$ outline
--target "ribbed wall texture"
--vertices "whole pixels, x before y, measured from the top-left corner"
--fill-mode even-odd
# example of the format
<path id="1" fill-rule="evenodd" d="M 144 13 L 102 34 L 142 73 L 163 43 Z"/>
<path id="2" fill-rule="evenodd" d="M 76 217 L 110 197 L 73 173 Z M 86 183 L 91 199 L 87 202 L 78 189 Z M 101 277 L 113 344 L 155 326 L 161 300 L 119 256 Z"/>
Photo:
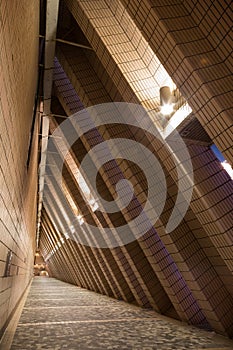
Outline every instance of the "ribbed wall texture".
<path id="1" fill-rule="evenodd" d="M 0 310 L 0 337 L 25 289 L 33 276 L 33 264 L 35 241 L 37 186 L 37 157 L 38 129 L 36 124 L 31 149 L 29 167 L 27 165 L 30 137 L 37 80 L 38 42 L 38 29 L 39 10 L 38 1 L 29 1 L 1 1 L 0 6 L 0 64 L 1 68 L 0 81 L 0 185 Z"/>
<path id="2" fill-rule="evenodd" d="M 54 86 L 53 93 L 57 100 L 56 113 L 70 116 L 84 108 L 103 103 L 120 101 L 140 104 L 152 112 L 158 111 L 160 87 L 167 83 L 169 74 L 182 95 L 182 101 L 187 100 L 193 111 L 192 119 L 186 126 L 199 128 L 196 135 L 202 135 L 208 141 L 187 141 L 194 172 L 194 185 L 192 201 L 184 218 L 178 227 L 168 234 L 165 229 L 177 196 L 177 176 L 176 165 L 167 148 L 146 132 L 141 132 L 135 127 L 128 128 L 121 125 L 95 127 L 75 142 L 66 158 L 63 169 L 63 189 L 57 183 L 47 186 L 41 227 L 40 248 L 52 276 L 107 295 L 146 307 L 151 307 L 161 313 L 198 326 L 209 328 L 224 335 L 233 336 L 233 232 L 233 183 L 210 148 L 210 139 L 218 146 L 228 161 L 232 163 L 232 91 L 231 68 L 232 39 L 230 10 L 232 5 L 229 1 L 188 1 L 116 0 L 112 1 L 96 0 L 66 0 L 61 2 L 60 19 L 60 29 L 64 36 L 72 35 L 72 41 L 79 41 L 84 37 L 92 50 L 61 44 L 57 44 L 54 74 Z M 115 137 L 128 138 L 144 145 L 160 160 L 167 183 L 167 200 L 161 216 L 150 230 L 133 242 L 122 245 L 119 237 L 119 246 L 115 248 L 93 248 L 96 238 L 92 232 L 88 232 L 89 246 L 82 245 L 69 238 L 65 230 L 80 212 L 87 222 L 102 228 L 124 225 L 141 212 L 147 193 L 147 181 L 138 166 L 127 160 L 112 161 L 100 168 L 97 178 L 98 192 L 107 200 L 112 201 L 116 193 L 115 186 L 120 179 L 128 178 L 134 186 L 135 192 L 130 209 L 110 214 L 92 210 L 76 180 L 77 170 L 86 154 L 97 144 Z M 53 117 L 50 124 L 51 134 L 64 119 Z M 47 166 L 49 176 L 53 176 L 58 163 Z M 58 143 L 53 152 L 61 151 L 63 145 Z M 66 194 L 66 201 L 61 202 L 61 190 Z M 69 135 L 64 132 L 61 138 L 69 140 Z M 88 183 L 89 188 L 93 190 L 93 183 Z M 80 224 L 80 232 L 85 235 Z"/>

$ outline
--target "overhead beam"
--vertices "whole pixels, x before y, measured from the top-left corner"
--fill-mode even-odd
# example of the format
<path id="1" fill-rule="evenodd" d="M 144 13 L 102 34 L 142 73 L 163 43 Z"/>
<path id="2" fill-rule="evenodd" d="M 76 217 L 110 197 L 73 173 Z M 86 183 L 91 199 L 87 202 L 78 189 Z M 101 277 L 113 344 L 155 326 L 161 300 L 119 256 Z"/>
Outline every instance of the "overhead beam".
<path id="1" fill-rule="evenodd" d="M 58 39 L 57 37 L 56 41 L 62 43 L 77 47 L 85 49 L 92 50 L 93 52 L 93 48 L 89 46 L 73 42 L 61 39 Z"/>
<path id="2" fill-rule="evenodd" d="M 92 50 L 93 52 L 93 48 L 90 46 L 85 45 L 71 41 L 63 40 L 65 39 L 56 38 L 55 41 L 58 42 L 66 44 L 77 47 L 85 49 Z M 44 38 L 44 36 L 43 35 L 39 35 L 39 37 Z"/>
<path id="3" fill-rule="evenodd" d="M 42 129 L 41 161 L 39 168 L 39 191 L 38 212 L 37 227 L 36 244 L 38 249 L 39 241 L 39 237 L 41 217 L 42 203 L 43 199 L 44 183 L 44 179 L 46 164 L 47 151 L 49 128 L 49 118 L 51 106 L 51 97 L 53 78 L 54 61 L 56 42 L 56 37 L 58 17 L 59 4 L 59 0 L 47 0 L 46 15 L 45 49 L 44 75 L 43 86 L 43 90 L 44 94 L 43 101 Z"/>

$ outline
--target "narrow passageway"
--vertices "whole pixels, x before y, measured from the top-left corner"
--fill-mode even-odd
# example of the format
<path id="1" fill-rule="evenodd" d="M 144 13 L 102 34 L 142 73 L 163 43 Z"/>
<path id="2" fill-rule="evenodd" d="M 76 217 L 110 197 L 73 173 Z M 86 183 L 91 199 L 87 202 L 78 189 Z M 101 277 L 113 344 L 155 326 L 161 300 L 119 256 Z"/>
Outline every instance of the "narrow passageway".
<path id="1" fill-rule="evenodd" d="M 153 311 L 140 308 L 93 292 L 52 278 L 36 277 L 33 281 L 16 331 L 11 349 L 16 350 L 38 349 L 55 350 L 65 349 L 74 350 L 98 349 L 141 350 L 152 350 L 169 349 L 184 350 L 191 349 L 195 350 L 202 349 L 233 349 L 233 342 L 216 335 L 212 332 L 207 332 L 181 323 L 162 316 Z"/>

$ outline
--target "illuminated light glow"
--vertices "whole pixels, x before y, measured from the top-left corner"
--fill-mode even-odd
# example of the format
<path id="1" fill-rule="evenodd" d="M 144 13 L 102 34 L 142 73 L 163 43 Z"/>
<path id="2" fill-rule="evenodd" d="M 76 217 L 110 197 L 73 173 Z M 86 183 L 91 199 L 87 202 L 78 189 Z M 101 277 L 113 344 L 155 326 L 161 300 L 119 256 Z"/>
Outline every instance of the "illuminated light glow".
<path id="1" fill-rule="evenodd" d="M 169 86 L 170 90 L 173 91 L 176 89 L 176 85 L 175 84 L 169 75 L 167 75 L 167 77 L 165 81 L 163 82 L 162 86 Z"/>
<path id="2" fill-rule="evenodd" d="M 78 183 L 84 196 L 86 201 L 87 201 L 91 208 L 94 213 L 99 207 L 92 195 L 91 196 L 90 190 L 81 173 L 76 169 L 77 170 L 76 173 L 78 173 L 77 178 Z M 77 217 L 80 225 L 82 225 L 84 222 L 82 215 L 80 214 L 79 213 L 78 207 L 76 205 L 70 193 L 70 191 L 68 187 L 64 181 L 63 183 L 63 189 L 66 195 L 68 201 L 74 213 Z"/>
<path id="3" fill-rule="evenodd" d="M 64 234 L 64 235 L 66 239 L 69 239 L 69 235 L 66 231 Z"/>
<path id="4" fill-rule="evenodd" d="M 95 212 L 99 207 L 100 206 L 96 203 L 95 202 L 93 206 L 92 204 L 92 208 L 91 206 L 93 212 Z"/>
<path id="5" fill-rule="evenodd" d="M 229 175 L 232 180 L 233 180 L 233 170 L 230 164 L 226 161 L 220 163 L 222 164 L 222 165 L 225 170 Z"/>
<path id="6" fill-rule="evenodd" d="M 72 224 L 70 227 L 71 233 L 75 233 L 75 228 Z"/>
<path id="7" fill-rule="evenodd" d="M 164 138 L 166 139 L 173 131 L 175 129 L 189 116 L 192 111 L 192 110 L 188 103 L 185 103 L 184 105 L 175 112 L 169 121 L 168 124 L 162 133 Z"/>
<path id="8" fill-rule="evenodd" d="M 60 240 L 62 243 L 63 245 L 65 241 L 64 238 L 61 238 Z"/>
<path id="9" fill-rule="evenodd" d="M 227 172 L 231 179 L 233 179 L 233 170 L 231 166 L 228 162 L 224 157 L 220 150 L 219 151 L 218 147 L 214 144 L 210 147 L 213 152 L 218 160 L 221 164 L 225 171 Z"/>
<path id="10" fill-rule="evenodd" d="M 170 115 L 173 111 L 173 104 L 166 104 L 162 106 L 161 107 L 160 112 L 164 115 Z"/>
<path id="11" fill-rule="evenodd" d="M 95 212 L 99 207 L 99 206 L 95 200 L 94 199 L 90 199 L 89 201 L 89 205 L 90 205 L 93 212 Z"/>
<path id="12" fill-rule="evenodd" d="M 81 226 L 84 222 L 83 216 L 79 214 L 77 217 L 79 223 Z"/>
<path id="13" fill-rule="evenodd" d="M 77 180 L 81 190 L 85 197 L 90 195 L 90 189 L 87 184 L 84 178 L 76 166 L 77 176 Z"/>

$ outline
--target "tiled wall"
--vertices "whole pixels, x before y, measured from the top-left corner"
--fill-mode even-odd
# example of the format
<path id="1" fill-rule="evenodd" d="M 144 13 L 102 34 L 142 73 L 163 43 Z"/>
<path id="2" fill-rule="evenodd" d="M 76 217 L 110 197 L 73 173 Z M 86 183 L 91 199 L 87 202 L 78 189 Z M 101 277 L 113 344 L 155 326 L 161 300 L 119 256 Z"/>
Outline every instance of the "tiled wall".
<path id="1" fill-rule="evenodd" d="M 144 305 L 148 303 L 148 297 L 153 305 L 155 303 L 150 295 L 151 291 L 148 291 L 148 289 L 145 285 L 141 286 L 135 274 L 139 275 L 137 268 L 131 269 L 135 264 L 128 254 L 125 248 L 123 248 L 119 251 L 109 251 L 107 255 L 108 257 L 106 261 L 110 267 L 110 273 L 114 264 L 114 260 L 118 262 L 115 269 L 121 274 L 117 279 L 114 273 L 113 274 L 114 278 L 120 283 L 121 290 L 125 283 L 126 285 L 125 278 L 130 285 L 131 290 L 135 296 L 136 300 L 140 305 Z M 73 89 L 68 79 L 65 74 L 61 75 L 62 67 L 57 63 L 55 74 L 55 84 L 61 104 L 68 114 L 71 114 L 76 101 L 77 108 L 79 109 L 79 104 L 78 99 L 72 91 Z M 85 85 L 80 85 L 80 81 L 77 76 L 73 74 L 73 70 L 70 68 L 68 72 L 75 86 L 80 86 L 83 99 L 84 102 L 89 100 L 89 96 L 88 91 L 85 91 Z M 78 204 L 82 213 L 85 212 L 84 208 L 86 205 L 74 184 L 71 191 L 73 196 L 79 197 Z M 62 63 L 68 68 L 67 64 L 68 64 L 69 57 L 62 56 Z M 70 86 L 70 95 L 72 95 L 72 99 L 67 100 L 66 96 L 68 92 L 68 86 Z M 164 295 L 164 303 L 167 299 L 167 305 L 164 308 L 169 309 L 170 302 L 168 301 L 166 295 Z M 82 154 L 81 145 L 78 145 L 76 154 Z M 129 258 L 124 262 L 122 257 L 126 254 Z M 129 277 L 130 273 L 134 278 L 134 282 L 130 281 Z M 144 299 L 138 295 L 137 290 L 141 291 Z M 131 300 L 131 298 L 125 297 L 123 293 L 122 299 Z M 152 270 L 152 276 L 156 282 L 157 279 Z M 75 67 L 75 60 L 73 59 L 71 67 Z M 103 191 L 108 192 L 106 185 L 105 185 Z M 97 254 L 104 254 L 100 249 Z M 158 280 L 157 293 L 159 289 L 159 283 Z M 145 296 L 145 290 L 143 293 L 143 287 L 147 291 Z M 84 147 L 84 154 L 86 153 L 86 149 Z M 101 224 L 101 218 L 97 218 L 100 220 L 99 224 Z M 104 270 L 103 264 L 100 263 L 100 264 Z M 125 253 L 120 252 L 123 249 Z M 112 292 L 116 291 L 114 287 Z M 71 183 L 67 182 L 71 187 Z M 76 60 L 79 61 L 80 57 Z M 57 207 L 56 212 L 59 210 Z M 86 64 L 88 68 L 88 63 L 86 63 Z M 50 195 L 54 196 L 54 193 Z M 118 268 L 117 265 L 121 265 Z M 121 259 L 119 256 L 120 253 Z M 66 177 L 67 180 L 68 175 Z M 95 262 L 94 266 L 96 266 Z M 110 284 L 112 288 L 112 284 Z"/>
<path id="2" fill-rule="evenodd" d="M 0 109 L 0 316 L 0 337 L 11 316 L 14 309 L 33 275 L 33 266 L 35 235 L 37 182 L 37 122 L 35 128 L 35 132 L 32 143 L 29 167 L 27 165 L 30 136 L 37 80 L 38 32 L 38 15 L 39 5 L 38 1 L 16 1 L 1 1 L 0 6 Z M 6 266 L 7 256 L 12 253 L 11 265 L 8 274 L 6 274 Z"/>
<path id="3" fill-rule="evenodd" d="M 137 135 L 128 130 L 127 135 L 147 145 L 162 161 L 168 185 L 168 198 L 164 211 L 152 230 L 137 241 L 124 247 L 105 250 L 80 246 L 60 234 L 66 224 L 69 208 L 60 203 L 58 189 L 54 188 L 48 193 L 49 211 L 44 210 L 41 240 L 41 248 L 48 260 L 49 271 L 55 276 L 108 295 L 153 308 L 165 314 L 196 324 L 205 324 L 221 334 L 233 335 L 232 248 L 232 182 L 208 147 L 196 143 L 188 146 L 193 163 L 195 183 L 191 205 L 184 219 L 177 229 L 168 235 L 164 229 L 177 195 L 175 166 L 165 149 L 153 143 L 148 135 Z M 67 115 L 71 115 L 83 107 L 111 101 L 123 101 L 140 103 L 152 110 L 157 103 L 159 87 L 164 80 L 154 81 L 159 71 L 163 77 L 162 63 L 191 105 L 196 116 L 206 131 L 227 157 L 231 161 L 231 121 L 229 111 L 229 51 L 222 51 L 229 39 L 230 34 L 226 23 L 230 5 L 220 6 L 218 1 L 212 3 L 208 8 L 205 2 L 160 1 L 159 6 L 156 1 L 92 1 L 66 0 L 67 5 L 95 52 L 63 47 L 58 48 L 54 79 L 56 94 Z M 87 136 L 74 147 L 72 155 L 67 162 L 67 168 L 64 173 L 68 189 L 80 211 L 91 220 L 101 226 L 128 221 L 130 216 L 120 213 L 117 217 L 93 214 L 85 203 L 72 177 L 72 162 L 79 163 L 92 144 L 101 140 L 99 131 L 92 135 Z M 100 173 L 99 188 L 110 200 L 114 197 L 107 174 L 114 180 L 119 174 L 119 168 L 137 187 L 139 194 L 145 190 L 145 185 L 133 166 L 125 162 Z M 210 17 L 216 12 L 225 35 L 220 44 L 213 43 L 217 28 L 212 23 L 207 27 Z M 122 128 L 104 129 L 104 136 L 124 135 Z M 64 243 L 49 256 L 51 249 L 63 239 Z M 51 132 L 57 124 L 51 124 Z"/>
<path id="4" fill-rule="evenodd" d="M 232 165 L 233 154 L 232 147 L 232 108 L 231 104 L 232 98 L 232 86 L 231 82 L 232 60 L 232 22 L 231 18 L 232 6 L 231 2 L 225 1 L 215 1 L 210 3 L 206 1 L 163 2 L 158 3 L 151 0 L 132 0 L 128 1 L 122 0 L 127 9 L 144 36 L 150 43 L 151 47 L 167 70 L 190 104 L 196 116 L 212 139 Z"/>
<path id="5" fill-rule="evenodd" d="M 193 282 L 198 275 L 199 278 L 198 270 L 203 269 L 203 265 L 207 266 L 207 275 L 212 274 L 218 282 L 216 289 L 222 284 L 223 290 L 224 300 L 227 300 L 227 293 L 221 281 L 215 271 L 211 266 L 205 252 L 201 249 L 201 245 L 196 241 L 194 235 L 188 230 L 196 228 L 196 226 L 190 223 L 189 226 L 184 224 L 170 238 L 164 235 L 164 230 L 162 227 L 158 227 L 161 239 L 166 243 L 167 250 L 171 252 L 170 261 L 170 266 L 166 266 L 164 259 L 161 242 L 156 246 L 156 242 L 154 238 L 154 234 L 145 238 L 140 244 L 146 255 L 144 255 L 145 264 L 142 268 L 143 260 L 139 248 L 130 249 L 130 255 L 123 251 L 119 258 L 115 255 L 115 260 L 120 262 L 122 268 L 127 270 L 127 261 L 130 262 L 131 267 L 136 265 L 136 269 L 141 272 L 143 268 L 144 272 L 149 279 L 146 283 L 144 274 L 144 281 L 140 281 L 139 275 L 135 277 L 145 290 L 145 282 L 147 286 L 146 289 L 147 300 L 150 300 L 151 305 L 156 309 L 158 300 L 159 290 L 152 298 L 150 295 L 157 282 L 157 289 L 158 287 L 158 281 L 156 282 L 155 272 L 160 278 L 160 282 L 165 285 L 165 289 L 176 308 L 176 311 L 180 313 L 180 317 L 186 319 L 179 310 L 186 293 L 184 290 L 184 283 L 182 288 L 177 285 L 174 291 L 177 295 L 176 298 L 172 297 L 172 287 L 169 291 L 170 287 L 166 285 L 170 278 L 174 280 L 174 268 L 171 267 L 171 256 L 174 258 L 180 271 L 176 270 L 176 274 L 179 278 L 181 283 L 182 279 L 180 272 L 185 276 L 188 285 L 192 285 L 191 289 L 192 289 L 197 298 L 201 296 L 205 298 L 206 293 L 210 294 L 210 290 L 214 293 L 214 287 L 209 284 L 200 288 L 201 282 L 195 284 L 195 289 L 192 280 Z M 80 101 L 77 96 L 65 73 L 62 73 L 62 68 L 58 62 L 56 63 L 55 78 L 55 84 L 60 102 L 68 115 L 76 111 L 72 108 L 75 106 L 77 111 L 81 108 Z M 64 54 L 61 56 L 63 65 L 67 68 L 67 73 L 75 86 L 79 86 L 81 95 L 84 102 L 89 100 L 89 95 L 88 91 L 85 91 L 85 79 L 80 79 L 79 73 L 75 74 L 76 59 L 72 59 L 69 65 L 69 53 L 67 57 Z M 89 267 L 85 267 L 85 275 L 89 275 L 89 284 L 85 284 L 81 283 L 82 285 L 100 292 L 103 292 L 101 285 L 105 282 L 103 278 L 99 279 L 100 272 L 96 274 L 98 277 L 93 279 L 93 267 L 88 273 Z M 55 200 L 49 205 L 54 209 L 53 213 L 60 221 L 63 215 L 60 207 L 62 204 L 54 206 L 58 201 L 54 192 L 50 194 Z M 61 278 L 67 279 L 71 272 L 68 273 L 68 275 L 61 273 L 58 265 L 57 269 L 50 266 L 55 258 L 54 256 L 50 261 L 49 265 L 53 273 Z M 126 275 L 124 271 L 125 279 L 135 296 L 135 285 L 129 279 L 128 271 Z M 167 297 L 163 290 L 163 292 L 160 297 L 160 308 L 162 301 L 168 306 L 169 301 L 165 301 Z M 78 203 L 83 214 L 84 211 L 84 203 L 79 193 L 79 198 Z M 47 229 L 43 234 L 42 242 L 46 245 L 46 231 L 49 235 L 50 230 L 47 226 Z M 187 258 L 189 254 L 187 250 L 187 246 L 192 247 L 192 259 L 188 260 Z M 139 304 L 143 303 L 143 295 L 140 296 L 136 294 L 136 299 Z M 209 311 L 208 317 L 212 319 L 212 324 L 217 323 L 216 316 L 212 316 Z M 77 248 L 73 247 L 76 259 L 80 259 L 80 253 L 78 253 Z M 190 212 L 188 220 L 193 222 L 195 218 L 192 212 Z M 96 262 L 104 269 L 102 263 L 101 265 L 97 258 L 94 263 L 90 264 L 96 268 Z M 71 193 L 76 197 L 77 188 L 74 185 Z M 209 306 L 206 299 L 206 305 L 201 300 L 200 303 L 204 309 Z M 83 154 L 79 144 L 76 154 Z M 66 247 L 67 251 L 66 261 L 70 259 L 69 252 L 69 248 Z M 189 301 L 187 305 L 195 302 L 189 291 L 189 297 L 193 302 Z M 56 252 L 56 256 L 62 254 L 62 248 L 66 249 L 63 247 Z M 104 288 L 104 294 L 113 295 L 109 292 L 106 292 L 106 287 Z M 109 190 L 105 187 L 103 191 L 106 193 Z M 202 229 L 200 223 L 198 226 L 200 232 Z M 205 273 L 200 278 L 206 279 Z M 192 313 L 189 313 L 189 318 L 192 319 Z M 118 282 L 121 286 L 122 282 L 122 278 Z M 113 286 L 112 282 L 108 282 L 108 285 Z M 131 255 L 133 253 L 134 261 L 133 263 Z M 174 243 L 177 250 L 179 251 L 174 251 Z M 130 301 L 125 295 L 123 298 Z M 77 62 L 79 62 L 81 58 L 77 58 Z M 153 280 L 153 283 L 149 283 L 149 280 Z M 72 262 L 72 269 L 75 268 Z M 116 293 L 116 288 L 112 290 Z M 113 263 L 109 264 L 112 268 Z M 115 276 L 116 280 L 120 277 Z M 109 254 L 107 260 L 109 263 Z M 132 173 L 130 177 L 134 177 Z M 55 217 L 55 221 L 59 224 Z M 80 263 L 77 264 L 81 267 Z M 197 293 L 197 287 L 199 290 Z M 192 322 L 195 322 L 193 318 Z M 126 255 L 127 259 L 124 258 Z M 183 289 L 182 294 L 181 289 Z M 226 302 L 228 303 L 230 299 Z"/>

